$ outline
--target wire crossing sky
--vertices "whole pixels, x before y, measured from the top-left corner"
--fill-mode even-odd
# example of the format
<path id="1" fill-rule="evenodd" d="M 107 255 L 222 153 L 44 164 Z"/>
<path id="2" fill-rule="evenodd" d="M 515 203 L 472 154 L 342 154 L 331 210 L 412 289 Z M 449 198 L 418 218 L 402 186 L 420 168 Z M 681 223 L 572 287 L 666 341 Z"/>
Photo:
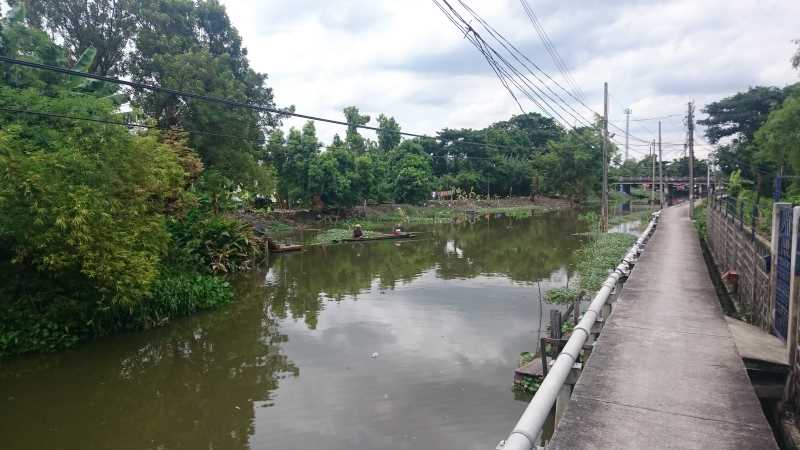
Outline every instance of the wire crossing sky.
<path id="1" fill-rule="evenodd" d="M 221 0 L 243 37 L 254 69 L 268 73 L 279 107 L 295 105 L 298 111 L 312 111 L 320 116 L 342 118 L 341 109 L 354 104 L 375 119 L 380 112 L 393 115 L 404 129 L 431 134 L 445 127 L 481 128 L 521 112 L 481 54 L 453 27 L 430 0 L 383 1 L 359 0 Z M 624 108 L 632 108 L 631 120 L 685 113 L 687 101 L 695 100 L 700 120 L 702 105 L 756 85 L 783 85 L 800 80 L 788 61 L 794 47 L 790 40 L 800 38 L 792 17 L 800 17 L 800 2 L 781 0 L 705 0 L 587 2 L 579 0 L 526 0 L 593 110 L 602 111 L 602 82 L 609 82 L 611 122 L 624 127 Z M 464 0 L 474 11 L 564 86 L 571 89 L 547 51 L 519 0 Z M 685 130 L 680 117 L 663 121 L 664 142 L 684 142 Z M 328 141 L 340 127 L 319 125 L 319 137 Z M 630 132 L 645 140 L 655 139 L 633 125 Z M 286 120 L 286 126 L 301 126 L 302 119 Z M 654 122 L 646 122 L 650 129 L 658 128 Z M 527 99 L 528 110 L 537 111 Z M 619 138 L 624 134 L 610 126 Z M 706 154 L 698 147 L 699 158 Z"/>

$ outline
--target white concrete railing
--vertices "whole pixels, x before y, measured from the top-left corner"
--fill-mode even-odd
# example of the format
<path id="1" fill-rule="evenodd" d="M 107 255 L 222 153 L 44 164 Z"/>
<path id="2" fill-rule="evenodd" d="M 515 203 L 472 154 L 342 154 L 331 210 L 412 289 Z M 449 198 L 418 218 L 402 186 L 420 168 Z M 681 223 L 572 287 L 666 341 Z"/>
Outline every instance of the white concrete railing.
<path id="1" fill-rule="evenodd" d="M 629 273 L 634 263 L 656 226 L 660 212 L 656 212 L 645 230 L 640 236 L 620 263 L 604 282 L 601 288 L 597 293 L 562 350 L 556 358 L 536 393 L 528 405 L 508 438 L 497 447 L 505 450 L 530 450 L 536 447 L 536 440 L 551 410 L 554 403 L 591 331 L 592 327 L 600 316 L 602 310 L 619 279 Z"/>

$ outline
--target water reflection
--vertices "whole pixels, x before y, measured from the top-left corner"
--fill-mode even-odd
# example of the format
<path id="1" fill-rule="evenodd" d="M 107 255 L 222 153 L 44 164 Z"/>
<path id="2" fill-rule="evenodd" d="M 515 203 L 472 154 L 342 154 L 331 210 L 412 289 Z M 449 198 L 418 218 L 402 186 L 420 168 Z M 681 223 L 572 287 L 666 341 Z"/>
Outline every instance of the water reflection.
<path id="1" fill-rule="evenodd" d="M 537 284 L 544 290 L 567 283 L 570 257 L 580 242 L 574 213 L 568 211 L 520 220 L 490 217 L 467 224 L 422 227 L 417 241 L 364 243 L 313 248 L 305 253 L 275 257 L 265 269 L 248 273 L 236 279 L 237 303 L 219 311 L 183 320 L 159 330 L 116 337 L 81 346 L 74 351 L 6 362 L 0 368 L 0 447 L 16 449 L 65 448 L 261 449 L 492 448 L 508 431 L 524 405 L 514 401 L 510 385 L 518 354 L 535 346 L 540 328 L 540 307 L 546 317 L 549 307 L 539 303 Z"/>
<path id="2" fill-rule="evenodd" d="M 0 368 L 0 449 L 142 449 L 146 448 L 185 449 L 211 448 L 232 449 L 249 449 L 249 438 L 254 432 L 254 401 L 272 403 L 272 393 L 278 386 L 281 379 L 299 375 L 299 370 L 280 350 L 287 336 L 279 332 L 276 321 L 263 313 L 263 302 L 244 294 L 233 307 L 181 321 L 165 328 L 145 333 L 118 336 L 62 353 L 6 362 Z"/>

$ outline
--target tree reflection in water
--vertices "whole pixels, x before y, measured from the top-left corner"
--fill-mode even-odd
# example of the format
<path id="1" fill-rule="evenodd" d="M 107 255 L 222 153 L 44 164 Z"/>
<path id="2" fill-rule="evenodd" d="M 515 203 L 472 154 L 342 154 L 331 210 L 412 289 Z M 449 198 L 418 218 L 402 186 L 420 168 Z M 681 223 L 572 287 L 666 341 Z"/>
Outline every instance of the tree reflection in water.
<path id="1" fill-rule="evenodd" d="M 357 301 L 371 293 L 392 291 L 428 275 L 443 280 L 473 279 L 483 276 L 527 286 L 569 266 L 571 256 L 581 241 L 572 234 L 582 231 L 574 212 L 566 211 L 517 220 L 490 216 L 471 223 L 418 227 L 421 236 L 414 241 L 363 243 L 310 248 L 304 253 L 274 257 L 263 270 L 242 274 L 235 279 L 236 302 L 219 310 L 176 321 L 165 328 L 117 336 L 86 344 L 66 352 L 0 362 L 0 447 L 14 449 L 73 448 L 246 449 L 255 433 L 257 408 L 271 406 L 282 378 L 299 376 L 300 370 L 284 353 L 289 325 L 281 332 L 278 327 L 286 317 L 303 321 L 305 330 L 314 330 L 327 302 Z M 508 316 L 507 305 L 488 305 L 489 297 L 463 302 L 463 310 L 449 316 L 468 315 L 483 302 L 496 319 Z M 505 374 L 506 366 L 494 364 L 488 372 Z M 428 383 L 426 388 L 438 392 L 439 385 Z M 497 411 L 507 411 L 501 401 L 495 407 Z M 314 383 L 319 380 L 297 378 L 304 383 Z M 483 389 L 483 384 L 472 379 L 472 385 Z M 503 393 L 508 387 L 494 382 Z M 414 393 L 423 387 L 407 386 Z M 475 399 L 463 398 L 465 406 Z M 314 341 L 306 335 L 306 346 Z M 321 364 L 322 371 L 333 369 Z"/>

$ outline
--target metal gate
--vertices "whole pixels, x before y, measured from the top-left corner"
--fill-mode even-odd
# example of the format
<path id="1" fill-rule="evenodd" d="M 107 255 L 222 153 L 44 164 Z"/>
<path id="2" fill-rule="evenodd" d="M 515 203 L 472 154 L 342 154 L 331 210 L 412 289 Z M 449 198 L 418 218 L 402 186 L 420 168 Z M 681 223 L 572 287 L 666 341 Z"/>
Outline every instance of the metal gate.
<path id="1" fill-rule="evenodd" d="M 774 330 L 777 335 L 785 340 L 788 333 L 789 310 L 791 271 L 791 266 L 792 248 L 791 250 L 792 236 L 793 208 L 789 205 L 779 205 L 778 216 L 779 223 L 778 234 L 777 259 L 775 266 L 776 272 L 776 279 L 774 325 Z"/>

